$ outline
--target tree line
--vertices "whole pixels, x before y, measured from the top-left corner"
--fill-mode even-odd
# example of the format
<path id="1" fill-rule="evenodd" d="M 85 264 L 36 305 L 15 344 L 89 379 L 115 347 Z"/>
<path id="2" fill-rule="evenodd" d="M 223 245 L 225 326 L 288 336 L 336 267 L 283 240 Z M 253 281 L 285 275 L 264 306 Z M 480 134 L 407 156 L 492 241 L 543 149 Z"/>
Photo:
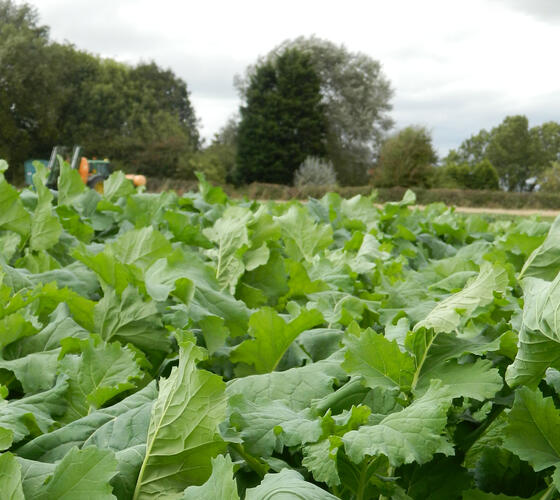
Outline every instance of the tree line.
<path id="1" fill-rule="evenodd" d="M 295 178 L 318 183 L 335 180 L 342 185 L 414 186 L 523 191 L 560 188 L 560 124 L 551 121 L 531 128 L 525 115 L 509 116 L 491 130 L 481 130 L 443 158 L 437 158 L 430 131 L 425 127 L 412 125 L 396 131 L 390 113 L 394 91 L 379 62 L 366 55 L 313 36 L 286 41 L 255 62 L 235 82 L 241 101 L 240 109 L 206 145 L 202 141 L 186 81 L 153 62 L 128 65 L 93 55 L 67 44 L 50 41 L 49 28 L 40 24 L 36 10 L 30 4 L 17 4 L 10 0 L 0 0 L 0 156 L 12 164 L 11 174 L 21 174 L 24 159 L 47 157 L 54 144 L 81 144 L 89 156 L 109 157 L 119 167 L 154 177 L 194 178 L 194 171 L 202 171 L 210 181 L 240 184 L 257 181 L 291 185 Z"/>
<path id="2" fill-rule="evenodd" d="M 30 158 L 47 158 L 54 144 L 81 144 L 89 156 L 109 157 L 119 166 L 130 168 L 151 176 L 157 175 L 184 176 L 190 171 L 189 161 L 200 148 L 201 144 L 195 113 L 190 101 L 186 83 L 169 70 L 163 69 L 152 62 L 132 66 L 101 58 L 77 49 L 73 45 L 56 43 L 50 40 L 48 27 L 40 25 L 36 10 L 28 4 L 17 4 L 9 0 L 0 0 L 0 158 L 7 159 L 12 166 L 8 173 L 21 175 L 23 161 Z"/>
<path id="3" fill-rule="evenodd" d="M 382 144 L 374 173 L 374 182 L 381 186 L 412 186 L 475 189 L 502 189 L 510 191 L 531 191 L 537 188 L 547 191 L 557 191 L 560 186 L 560 123 L 551 121 L 530 128 L 527 116 L 522 115 L 508 116 L 498 125 L 489 130 L 483 129 L 462 142 L 457 149 L 452 149 L 439 163 L 432 145 L 432 139 L 428 130 L 423 127 L 408 127 L 388 137 Z"/>
<path id="4" fill-rule="evenodd" d="M 391 133 L 394 124 L 389 115 L 393 91 L 378 62 L 362 54 L 351 53 L 343 47 L 315 37 L 301 38 L 281 44 L 256 62 L 237 83 L 242 103 L 239 116 L 229 122 L 204 152 L 220 153 L 222 157 L 215 156 L 215 180 L 226 177 L 233 183 L 264 182 L 291 184 L 308 164 L 313 169 L 300 177 L 312 179 L 315 183 L 334 178 L 328 170 L 333 167 L 339 183 L 345 185 L 360 185 L 368 182 L 381 187 L 401 186 L 409 187 L 507 190 L 511 191 L 560 190 L 560 124 L 550 121 L 531 128 L 525 115 L 508 116 L 489 131 L 484 129 L 465 140 L 443 158 L 437 157 L 430 130 L 423 126 L 412 125 Z"/>

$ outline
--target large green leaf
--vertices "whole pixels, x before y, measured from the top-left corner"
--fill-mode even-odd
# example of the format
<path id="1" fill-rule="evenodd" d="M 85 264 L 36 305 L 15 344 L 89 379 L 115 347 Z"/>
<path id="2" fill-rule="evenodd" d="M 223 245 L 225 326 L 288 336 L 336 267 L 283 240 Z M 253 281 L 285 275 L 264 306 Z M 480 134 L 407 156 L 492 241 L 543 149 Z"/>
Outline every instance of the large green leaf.
<path id="1" fill-rule="evenodd" d="M 346 433 L 368 423 L 371 413 L 371 409 L 364 405 L 359 406 L 352 406 L 350 411 L 345 411 L 333 418 L 330 414 L 330 410 L 322 419 L 323 434 L 327 437 L 316 443 L 304 446 L 303 449 L 304 458 L 301 463 L 312 473 L 315 480 L 327 483 L 331 487 L 341 484 L 338 467 L 338 450 L 344 445 L 341 437 Z"/>
<path id="2" fill-rule="evenodd" d="M 405 341 L 406 348 L 417 358 L 416 376 L 426 376 L 452 359 L 457 359 L 465 355 L 470 354 L 479 356 L 491 352 L 499 351 L 501 346 L 500 333 L 496 332 L 489 335 L 482 334 L 474 336 L 460 335 L 454 333 L 436 334 L 431 330 L 420 329 L 407 334 Z"/>
<path id="3" fill-rule="evenodd" d="M 276 400 L 254 403 L 243 395 L 239 394 L 229 398 L 228 403 L 230 413 L 229 422 L 238 431 L 246 449 L 251 453 L 257 456 L 271 456 L 274 451 L 281 452 L 284 446 L 296 446 L 307 443 L 318 441 L 322 433 L 321 421 L 315 417 L 310 409 L 295 411 L 289 408 L 284 402 Z"/>
<path id="4" fill-rule="evenodd" d="M 310 260 L 321 250 L 329 246 L 333 241 L 332 237 L 333 233 L 331 226 L 318 224 L 311 218 L 304 207 L 300 206 L 292 205 L 284 215 L 280 216 L 275 219 L 280 227 L 282 236 L 288 256 L 296 261 L 301 259 Z"/>
<path id="5" fill-rule="evenodd" d="M 259 486 L 247 490 L 246 495 L 246 500 L 294 500 L 298 499 L 313 500 L 335 500 L 337 497 L 320 488 L 312 483 L 306 482 L 298 472 L 288 469 L 284 469 L 277 474 L 267 474 L 262 482 Z"/>
<path id="6" fill-rule="evenodd" d="M 503 380 L 497 368 L 493 368 L 492 362 L 488 360 L 477 359 L 474 363 L 464 363 L 460 364 L 455 360 L 450 360 L 443 364 L 437 366 L 432 370 L 421 371 L 415 390 L 416 394 L 420 394 L 428 390 L 430 384 L 433 379 L 439 379 L 446 387 L 448 392 L 451 397 L 468 397 L 482 401 L 493 398 L 503 385 Z"/>
<path id="7" fill-rule="evenodd" d="M 59 289 L 63 289 L 67 288 L 83 297 L 87 299 L 96 298 L 99 287 L 99 282 L 96 275 L 84 265 L 80 262 L 73 262 L 60 269 L 54 269 L 35 274 L 28 275 L 30 282 L 36 285 L 47 283 L 55 283 Z"/>
<path id="8" fill-rule="evenodd" d="M 169 334 L 163 327 L 155 302 L 151 301 L 144 301 L 138 290 L 129 285 L 123 292 L 120 299 L 115 291 L 111 289 L 107 290 L 103 298 L 95 305 L 94 314 L 95 329 L 105 341 L 118 340 L 124 343 L 131 343 L 147 351 L 161 351 L 166 352 L 170 346 Z"/>
<path id="9" fill-rule="evenodd" d="M 519 348 L 513 364 L 508 367 L 506 377 L 508 384 L 513 387 L 521 384 L 536 385 L 543 376 L 546 369 L 560 360 L 560 333 L 557 326 L 560 319 L 557 309 L 557 305 L 560 298 L 560 275 L 550 282 L 537 278 L 526 278 L 523 282 L 524 299 L 523 320 L 519 337 Z"/>
<path id="10" fill-rule="evenodd" d="M 66 403 L 64 395 L 68 387 L 68 383 L 64 377 L 59 377 L 56 384 L 52 389 L 18 399 L 8 401 L 4 400 L 0 400 L 0 429 L 11 431 L 13 442 L 18 443 L 31 434 L 48 433 L 56 418 L 61 416 L 66 411 Z"/>
<path id="11" fill-rule="evenodd" d="M 67 306 L 74 321 L 87 330 L 93 331 L 93 315 L 95 302 L 86 298 L 72 290 L 65 288 L 58 288 L 55 283 L 47 283 L 43 285 L 38 285 L 34 293 L 35 305 L 39 314 L 44 315 L 50 315 L 61 303 Z"/>
<path id="12" fill-rule="evenodd" d="M 183 307 L 187 314 L 187 320 L 198 322 L 209 316 L 223 318 L 225 325 L 233 335 L 244 335 L 247 330 L 247 324 L 249 319 L 250 311 L 244 303 L 235 299 L 227 290 L 221 290 L 211 267 L 205 264 L 197 254 L 185 251 L 181 253 L 175 253 L 169 256 L 168 261 L 176 275 L 187 278 L 195 285 L 194 295 L 190 299 L 188 306 Z"/>
<path id="13" fill-rule="evenodd" d="M 75 237 L 82 242 L 87 243 L 91 242 L 94 235 L 94 228 L 82 218 L 78 212 L 72 208 L 60 204 L 56 209 L 59 220 L 64 230 L 71 235 Z"/>
<path id="14" fill-rule="evenodd" d="M 132 230 L 125 233 L 116 240 L 107 245 L 107 251 L 118 259 L 122 263 L 136 266 L 140 269 L 144 270 L 158 259 L 166 257 L 172 250 L 172 246 L 165 236 L 150 226 L 145 228 Z"/>
<path id="15" fill-rule="evenodd" d="M 44 328 L 34 335 L 22 338 L 8 345 L 3 352 L 3 356 L 8 360 L 14 360 L 35 353 L 42 353 L 58 349 L 61 345 L 61 340 L 65 338 L 76 338 L 85 339 L 89 337 L 89 332 L 75 322 L 71 315 L 67 305 L 61 302 L 56 308 L 48 317 L 48 323 Z"/>
<path id="16" fill-rule="evenodd" d="M 379 308 L 379 303 L 372 301 L 361 299 L 349 293 L 333 290 L 325 291 L 306 294 L 309 299 L 307 307 L 319 310 L 323 315 L 329 327 L 334 327 L 337 325 L 347 326 L 354 321 L 360 322 L 367 313 L 376 315 Z"/>
<path id="17" fill-rule="evenodd" d="M 108 448 L 116 452 L 141 444 L 145 444 L 152 405 L 157 396 L 155 381 L 144 388 L 112 406 L 93 411 L 88 415 L 68 424 L 63 427 L 37 437 L 18 449 L 18 455 L 26 459 L 52 463 L 61 460 L 68 451 L 74 446 L 82 447 L 89 445 L 95 445 L 101 448 Z"/>
<path id="18" fill-rule="evenodd" d="M 337 460 L 338 451 L 342 444 L 342 440 L 337 437 L 333 439 L 324 439 L 316 443 L 308 445 L 303 448 L 304 457 L 301 463 L 313 474 L 313 478 L 317 481 L 326 483 L 331 487 L 341 484 L 341 481 L 338 473 Z"/>
<path id="19" fill-rule="evenodd" d="M 206 253 L 214 260 L 216 271 L 216 277 L 221 287 L 233 292 L 238 281 L 245 269 L 243 256 L 250 246 L 249 235 L 247 226 L 253 215 L 249 209 L 236 206 L 229 206 L 211 228 L 206 228 L 202 233 L 217 246 Z"/>
<path id="20" fill-rule="evenodd" d="M 387 340 L 382 334 L 378 334 L 369 328 L 361 331 L 357 324 L 352 324 L 346 331 L 343 342 L 347 349 L 344 362 L 342 366 L 351 375 L 357 374 L 363 376 L 369 387 L 399 388 L 404 391 L 409 390 L 412 382 L 415 366 L 413 357 L 400 350 L 396 342 Z"/>
<path id="21" fill-rule="evenodd" d="M 451 405 L 452 399 L 438 381 L 434 381 L 426 393 L 400 412 L 393 413 L 384 418 L 379 424 L 371 426 L 364 426 L 357 430 L 345 434 L 343 438 L 346 452 L 352 461 L 359 464 L 367 455 L 374 456 L 380 454 L 386 455 L 393 467 L 408 463 L 417 462 L 421 464 L 430 460 L 435 453 L 442 453 L 446 455 L 452 455 L 454 450 L 444 433 L 447 422 L 447 411 Z"/>
<path id="22" fill-rule="evenodd" d="M 63 421 L 68 422 L 81 418 L 119 394 L 127 390 L 135 388 L 136 384 L 143 374 L 135 358 L 135 353 L 128 348 L 121 346 L 118 342 L 104 343 L 97 337 L 92 337 L 87 340 L 81 340 L 69 339 L 63 342 L 63 347 L 70 347 L 79 351 L 81 355 L 67 354 L 60 362 L 59 371 L 67 375 L 69 382 L 69 390 L 67 394 L 68 409 Z"/>
<path id="23" fill-rule="evenodd" d="M 111 500 L 117 498 L 113 495 L 109 481 L 116 472 L 117 462 L 112 451 L 108 450 L 101 450 L 93 446 L 79 450 L 73 447 L 65 456 L 61 462 L 57 464 L 49 481 L 33 498 L 40 500 L 50 500 L 55 498 L 62 500 L 72 500 L 80 498 L 86 498 L 94 500 Z"/>
<path id="24" fill-rule="evenodd" d="M 175 211 L 167 211 L 164 216 L 164 220 L 168 223 L 170 231 L 173 233 L 173 241 L 180 241 L 189 245 L 198 246 L 205 248 L 212 248 L 213 244 L 202 234 L 202 229 L 198 224 L 194 224 L 190 217 L 183 213 Z"/>
<path id="25" fill-rule="evenodd" d="M 157 261 L 147 269 L 145 274 L 146 290 L 149 295 L 156 301 L 165 301 L 172 292 L 176 290 L 178 280 L 183 280 L 181 285 L 186 286 L 187 282 L 191 290 L 188 294 L 188 299 L 192 298 L 194 291 L 194 285 L 188 277 L 190 273 L 182 264 L 184 257 L 179 253 Z"/>
<path id="26" fill-rule="evenodd" d="M 102 285 L 108 285 L 113 288 L 118 294 L 122 294 L 127 287 L 137 282 L 136 276 L 132 267 L 122 263 L 113 256 L 105 251 L 100 252 L 93 256 L 87 252 L 79 250 L 74 250 L 72 254 L 74 258 L 79 260 L 94 272 L 98 276 L 99 280 Z"/>
<path id="27" fill-rule="evenodd" d="M 25 498 L 35 498 L 42 494 L 44 485 L 52 475 L 56 466 L 53 464 L 34 461 L 18 457 L 17 460 L 21 467 L 22 485 Z"/>
<path id="28" fill-rule="evenodd" d="M 53 215 L 53 209 L 52 205 L 53 195 L 45 184 L 46 179 L 45 174 L 45 169 L 41 169 L 37 167 L 37 173 L 34 174 L 33 179 L 34 185 L 38 195 L 38 201 L 31 222 L 30 249 L 37 251 L 43 251 L 48 249 L 55 245 L 58 241 L 62 230 L 61 224 L 57 216 Z"/>
<path id="29" fill-rule="evenodd" d="M 504 446 L 524 460 L 528 461 L 535 470 L 539 471 L 551 466 L 560 466 L 560 435 L 557 431 L 560 427 L 560 411 L 555 407 L 553 399 L 549 397 L 545 398 L 538 389 L 532 390 L 525 387 L 517 389 L 513 408 L 508 416 Z"/>
<path id="30" fill-rule="evenodd" d="M 560 217 L 557 217 L 554 221 L 544 242 L 533 251 L 525 263 L 519 275 L 519 279 L 526 277 L 535 277 L 550 281 L 554 279 L 560 270 Z"/>
<path id="31" fill-rule="evenodd" d="M 254 338 L 243 341 L 231 354 L 231 360 L 235 362 L 242 362 L 254 366 L 257 373 L 267 373 L 274 370 L 291 344 L 300 333 L 323 322 L 323 316 L 316 310 L 302 310 L 300 314 L 288 323 L 281 318 L 272 308 L 265 307 L 252 315 L 249 321 L 249 334 Z"/>
<path id="32" fill-rule="evenodd" d="M 126 198 L 126 206 L 123 215 L 125 218 L 133 223 L 136 228 L 153 225 L 158 225 L 163 222 L 166 211 L 171 208 L 176 209 L 178 198 L 176 194 L 172 191 L 163 191 L 158 193 L 146 192 L 136 193 Z"/>
<path id="33" fill-rule="evenodd" d="M 100 448 L 114 450 L 118 463 L 117 472 L 111 481 L 115 495 L 119 498 L 131 498 L 135 489 L 137 477 L 145 455 L 147 435 L 152 405 L 157 396 L 157 391 L 154 382 L 113 406 L 95 411 L 84 417 L 51 432 L 38 437 L 18 449 L 18 456 L 43 462 L 57 462 L 74 446 L 83 447 L 94 445 Z"/>
<path id="34" fill-rule="evenodd" d="M 513 363 L 507 367 L 505 380 L 511 388 L 522 384 L 532 386 L 536 386 L 542 378 L 548 367 L 560 361 L 560 343 L 555 341 L 551 340 L 540 332 L 531 331 L 523 327 L 519 335 L 519 348 L 515 359 Z"/>
<path id="35" fill-rule="evenodd" d="M 67 163 L 63 162 L 60 169 L 60 174 L 58 180 L 58 205 L 72 205 L 81 195 L 85 191 L 86 187 L 80 176 L 78 170 L 74 169 Z"/>
<path id="36" fill-rule="evenodd" d="M 190 486 L 185 491 L 182 500 L 239 500 L 236 482 L 233 476 L 233 465 L 230 456 L 219 455 L 212 460 L 212 474 L 205 484 L 201 486 Z"/>
<path id="37" fill-rule="evenodd" d="M 0 319 L 0 330 L 1 334 L 0 339 L 0 351 L 6 346 L 14 342 L 37 333 L 37 327 L 25 315 L 19 312 L 10 314 Z"/>
<path id="38" fill-rule="evenodd" d="M 21 471 L 21 467 L 11 453 L 0 454 L 0 491 L 3 499 L 8 500 L 25 500 L 22 487 Z"/>
<path id="39" fill-rule="evenodd" d="M 298 411 L 309 407 L 312 400 L 324 397 L 333 392 L 333 383 L 337 380 L 345 379 L 346 375 L 340 366 L 342 358 L 339 352 L 330 358 L 298 368 L 292 368 L 286 371 L 255 375 L 234 379 L 228 382 L 226 391 L 229 400 L 236 395 L 243 395 L 251 401 L 257 404 L 264 403 L 275 400 L 281 400 L 292 410 Z"/>
<path id="40" fill-rule="evenodd" d="M 56 376 L 59 351 L 53 349 L 52 351 L 38 352 L 29 354 L 22 358 L 11 360 L 0 360 L 0 368 L 11 371 L 20 382 L 24 391 L 26 394 L 40 392 L 50 389 L 54 384 Z"/>
<path id="41" fill-rule="evenodd" d="M 19 198 L 18 191 L 9 184 L 0 173 L 0 205 L 2 209 L 0 213 L 0 229 L 11 230 L 25 237 L 30 234 L 31 226 L 31 216 L 24 206 Z"/>
<path id="42" fill-rule="evenodd" d="M 183 342 L 180 346 L 179 366 L 173 369 L 169 378 L 160 380 L 160 392 L 157 400 L 153 407 L 147 440 L 146 455 L 142 464 L 133 498 L 134 500 L 151 498 L 164 490 L 168 496 L 182 492 L 187 486 L 203 484 L 211 474 L 211 459 L 224 450 L 225 445 L 218 433 L 218 426 L 225 418 L 226 406 L 225 385 L 219 376 L 197 368 L 196 363 L 203 355 L 201 349 L 190 342 Z"/>
<path id="43" fill-rule="evenodd" d="M 104 181 L 103 195 L 105 199 L 114 202 L 120 198 L 131 194 L 135 192 L 134 184 L 128 179 L 126 177 L 123 171 L 117 170 L 110 175 L 108 179 Z"/>
<path id="44" fill-rule="evenodd" d="M 551 282 L 535 278 L 528 278 L 523 281 L 524 302 L 523 313 L 523 324 L 527 329 L 540 332 L 553 341 L 560 342 L 560 331 L 558 327 L 560 316 L 557 305 L 560 298 L 560 274 Z"/>
<path id="45" fill-rule="evenodd" d="M 461 322 L 461 317 L 468 317 L 477 307 L 486 305 L 494 301 L 494 292 L 504 292 L 508 282 L 508 277 L 505 269 L 493 266 L 489 262 L 484 262 L 481 266 L 480 272 L 476 279 L 468 284 L 464 289 L 438 303 L 425 319 L 417 323 L 414 328 L 415 331 L 422 327 L 427 328 L 433 328 L 436 333 L 445 332 L 451 332 L 457 329 Z"/>

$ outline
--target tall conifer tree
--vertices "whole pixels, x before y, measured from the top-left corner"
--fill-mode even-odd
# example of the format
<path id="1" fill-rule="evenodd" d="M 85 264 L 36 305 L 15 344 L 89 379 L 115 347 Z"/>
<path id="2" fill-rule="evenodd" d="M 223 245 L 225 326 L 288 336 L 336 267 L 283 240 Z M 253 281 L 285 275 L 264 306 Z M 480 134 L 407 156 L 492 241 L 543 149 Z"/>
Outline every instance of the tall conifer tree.
<path id="1" fill-rule="evenodd" d="M 326 152 L 326 120 L 324 107 L 321 103 L 320 80 L 311 64 L 310 57 L 297 49 L 291 49 L 286 51 L 274 61 L 268 62 L 259 67 L 251 78 L 246 97 L 246 105 L 241 108 L 241 120 L 238 133 L 237 180 L 241 182 L 251 182 L 255 181 L 285 184 L 291 184 L 295 171 L 307 156 L 324 157 Z"/>

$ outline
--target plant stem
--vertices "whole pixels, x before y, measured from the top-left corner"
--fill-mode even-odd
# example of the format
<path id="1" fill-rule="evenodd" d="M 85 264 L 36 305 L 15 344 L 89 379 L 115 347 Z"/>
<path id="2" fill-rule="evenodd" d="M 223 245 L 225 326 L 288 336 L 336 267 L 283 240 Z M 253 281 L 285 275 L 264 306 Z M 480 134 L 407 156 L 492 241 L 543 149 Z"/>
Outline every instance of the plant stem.
<path id="1" fill-rule="evenodd" d="M 394 467 L 390 466 L 389 466 L 387 470 L 387 477 L 391 477 L 393 475 L 394 471 Z M 379 500 L 389 500 L 389 498 L 384 495 L 379 496 Z"/>
<path id="2" fill-rule="evenodd" d="M 369 477 L 370 473 L 370 468 L 377 465 L 378 461 L 378 457 L 373 457 L 367 462 L 365 462 L 361 469 L 359 481 L 359 486 L 356 493 L 356 500 L 366 500 L 365 495 Z M 388 474 L 391 475 L 394 468 L 389 467 Z"/>
<path id="3" fill-rule="evenodd" d="M 551 484 L 541 497 L 540 496 L 539 500 L 552 500 L 556 495 L 556 488 L 554 484 Z"/>
<path id="4" fill-rule="evenodd" d="M 242 445 L 238 443 L 230 443 L 230 446 L 246 461 L 250 468 L 254 470 L 262 479 L 268 471 L 269 468 L 268 465 L 262 462 L 245 451 Z"/>
<path id="5" fill-rule="evenodd" d="M 421 359 L 417 361 L 417 367 L 413 379 L 411 386 L 411 390 L 413 391 L 417 385 L 420 373 L 422 369 L 424 363 L 427 357 L 429 349 L 430 349 L 433 342 L 438 334 L 434 333 L 432 337 L 426 346 Z"/>

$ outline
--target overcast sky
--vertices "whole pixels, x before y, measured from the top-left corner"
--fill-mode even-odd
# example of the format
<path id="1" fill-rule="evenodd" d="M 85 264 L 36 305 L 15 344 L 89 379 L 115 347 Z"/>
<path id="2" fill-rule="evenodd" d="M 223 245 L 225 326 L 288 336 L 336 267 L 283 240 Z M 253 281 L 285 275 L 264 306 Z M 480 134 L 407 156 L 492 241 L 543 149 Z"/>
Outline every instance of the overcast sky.
<path id="1" fill-rule="evenodd" d="M 395 91 L 392 115 L 399 128 L 412 124 L 426 125 L 432 132 L 435 146 L 442 156 L 472 134 L 500 123 L 506 115 L 525 114 L 532 126 L 551 120 L 560 121 L 560 66 L 559 62 L 560 0 L 392 0 L 287 0 L 277 1 L 157 0 L 28 0 L 38 8 L 41 22 L 50 26 L 52 40 L 73 42 L 77 48 L 130 63 L 153 60 L 160 66 L 171 69 L 187 82 L 203 136 L 209 139 L 239 107 L 239 100 L 233 85 L 233 75 L 242 73 L 248 65 L 286 39 L 314 35 L 366 54 L 380 62 Z"/>

